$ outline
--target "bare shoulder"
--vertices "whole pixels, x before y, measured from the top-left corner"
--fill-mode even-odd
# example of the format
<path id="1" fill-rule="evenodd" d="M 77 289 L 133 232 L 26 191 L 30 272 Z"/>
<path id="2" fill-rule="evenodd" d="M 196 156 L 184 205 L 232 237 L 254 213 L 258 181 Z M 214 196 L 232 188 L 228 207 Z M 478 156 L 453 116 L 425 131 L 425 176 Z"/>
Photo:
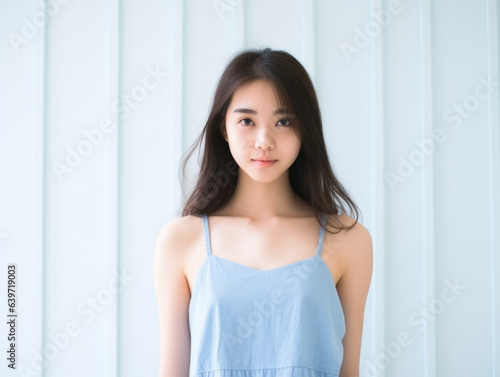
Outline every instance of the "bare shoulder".
<path id="1" fill-rule="evenodd" d="M 338 217 L 341 222 L 346 226 L 351 226 L 355 223 L 352 229 L 344 230 L 340 233 L 342 242 L 351 249 L 353 253 L 371 254 L 372 250 L 372 239 L 370 234 L 368 230 L 358 220 L 356 223 L 355 219 L 347 215 L 342 215 Z"/>
<path id="2" fill-rule="evenodd" d="M 373 255 L 372 238 L 369 231 L 359 221 L 355 223 L 355 219 L 347 215 L 341 215 L 336 218 L 345 226 L 355 225 L 350 229 L 345 229 L 336 234 L 325 232 L 325 241 L 326 250 L 334 256 L 335 263 L 340 264 L 341 276 L 344 276 L 349 270 L 356 269 L 371 271 L 373 260 Z"/>
<path id="3" fill-rule="evenodd" d="M 334 237 L 336 243 L 348 244 L 352 246 L 356 245 L 359 246 L 365 245 L 366 246 L 371 245 L 372 241 L 371 236 L 368 230 L 358 220 L 356 223 L 355 219 L 347 215 L 340 215 L 336 216 L 337 223 L 339 220 L 345 227 L 349 227 L 355 225 L 350 229 L 344 229 L 338 233 L 334 235 L 325 231 L 325 235 L 330 235 Z M 333 217 L 332 219 L 331 219 L 334 224 Z"/>
<path id="4" fill-rule="evenodd" d="M 155 264 L 164 261 L 177 264 L 179 266 L 183 266 L 193 241 L 194 243 L 199 235 L 199 233 L 201 218 L 198 216 L 190 215 L 173 219 L 161 227 L 157 233 L 155 243 Z"/>
<path id="5" fill-rule="evenodd" d="M 201 219 L 199 216 L 191 215 L 182 217 L 174 218 L 160 228 L 157 234 L 157 240 L 170 240 L 174 238 L 179 241 L 185 240 L 189 240 L 196 231 L 199 226 Z"/>

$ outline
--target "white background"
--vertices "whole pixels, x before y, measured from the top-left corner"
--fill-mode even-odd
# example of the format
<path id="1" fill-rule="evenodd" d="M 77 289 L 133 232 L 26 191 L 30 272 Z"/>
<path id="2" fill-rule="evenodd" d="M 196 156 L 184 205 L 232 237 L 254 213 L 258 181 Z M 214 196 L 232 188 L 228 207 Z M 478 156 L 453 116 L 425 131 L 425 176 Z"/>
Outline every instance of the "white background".
<path id="1" fill-rule="evenodd" d="M 158 372 L 158 323 L 152 273 L 154 239 L 161 226 L 179 215 L 184 194 L 177 175 L 182 154 L 192 144 L 205 123 L 216 82 L 229 58 L 242 47 L 266 47 L 287 50 L 303 63 L 313 79 L 320 101 L 330 162 L 364 213 L 361 222 L 370 230 L 374 243 L 374 272 L 366 309 L 361 360 L 361 376 L 449 377 L 492 377 L 500 375 L 500 289 L 500 149 L 498 83 L 499 6 L 496 0 L 406 0 L 399 3 L 379 1 L 161 0 L 79 0 L 49 1 L 44 14 L 42 1 L 0 1 L 0 276 L 1 350 L 7 349 L 7 264 L 17 263 L 17 372 L 9 371 L 5 356 L 0 363 L 1 376 L 87 377 L 92 376 L 156 376 Z M 94 134 L 93 146 L 83 132 Z M 490 93 L 480 80 L 491 81 Z M 109 127 L 98 136 L 99 125 Z"/>

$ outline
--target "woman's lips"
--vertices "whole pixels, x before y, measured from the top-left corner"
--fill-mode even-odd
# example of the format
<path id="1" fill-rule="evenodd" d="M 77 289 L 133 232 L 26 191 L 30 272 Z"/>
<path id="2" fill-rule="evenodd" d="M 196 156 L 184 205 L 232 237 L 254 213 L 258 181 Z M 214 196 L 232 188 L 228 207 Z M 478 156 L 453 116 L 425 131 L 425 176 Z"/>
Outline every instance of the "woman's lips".
<path id="1" fill-rule="evenodd" d="M 257 166 L 264 167 L 272 166 L 277 160 L 271 160 L 267 161 L 261 160 L 252 160 Z"/>

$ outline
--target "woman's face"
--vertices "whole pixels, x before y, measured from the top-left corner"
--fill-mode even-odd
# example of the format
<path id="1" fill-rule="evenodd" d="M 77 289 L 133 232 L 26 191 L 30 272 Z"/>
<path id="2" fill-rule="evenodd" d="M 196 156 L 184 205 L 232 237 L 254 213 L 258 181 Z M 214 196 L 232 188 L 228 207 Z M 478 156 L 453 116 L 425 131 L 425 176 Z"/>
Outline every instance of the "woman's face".
<path id="1" fill-rule="evenodd" d="M 290 109 L 281 109 L 277 102 L 272 84 L 263 80 L 257 80 L 240 87 L 234 92 L 226 114 L 226 134 L 225 138 L 228 142 L 231 153 L 236 162 L 242 170 L 255 180 L 265 182 L 273 181 L 287 171 L 299 154 L 301 143 L 299 137 L 291 126 L 292 122 L 299 121 L 293 114 L 289 113 Z M 258 160 L 266 159 L 274 161 L 273 163 L 263 163 Z"/>

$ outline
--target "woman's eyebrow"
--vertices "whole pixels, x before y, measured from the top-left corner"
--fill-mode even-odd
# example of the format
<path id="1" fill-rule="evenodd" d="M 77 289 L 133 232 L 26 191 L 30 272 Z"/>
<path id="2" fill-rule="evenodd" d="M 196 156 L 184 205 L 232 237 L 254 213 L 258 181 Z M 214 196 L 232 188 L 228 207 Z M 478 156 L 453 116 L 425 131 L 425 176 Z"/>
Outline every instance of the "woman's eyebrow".
<path id="1" fill-rule="evenodd" d="M 257 111 L 251 109 L 243 108 L 237 108 L 232 112 L 235 113 L 242 113 L 258 115 Z M 278 109 L 274 111 L 273 115 L 289 115 L 285 109 Z"/>
<path id="2" fill-rule="evenodd" d="M 253 114 L 257 114 L 257 111 L 251 109 L 243 108 L 237 108 L 232 112 L 235 113 L 242 113 Z"/>

